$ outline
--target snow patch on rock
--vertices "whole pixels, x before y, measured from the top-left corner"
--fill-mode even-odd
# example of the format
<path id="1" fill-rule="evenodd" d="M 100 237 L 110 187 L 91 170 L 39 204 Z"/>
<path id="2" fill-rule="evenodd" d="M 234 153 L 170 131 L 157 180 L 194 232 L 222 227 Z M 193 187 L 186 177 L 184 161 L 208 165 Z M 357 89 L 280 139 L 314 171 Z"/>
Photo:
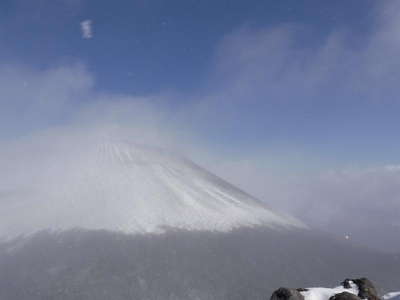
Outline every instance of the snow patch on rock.
<path id="1" fill-rule="evenodd" d="M 359 292 L 359 290 L 357 286 L 353 281 L 349 281 L 350 287 L 351 288 L 346 288 L 341 285 L 334 288 L 328 288 L 316 287 L 304 289 L 307 291 L 300 291 L 300 292 L 304 297 L 305 300 L 328 300 L 333 296 L 340 293 L 345 292 L 347 292 L 353 294 L 357 296 Z"/>

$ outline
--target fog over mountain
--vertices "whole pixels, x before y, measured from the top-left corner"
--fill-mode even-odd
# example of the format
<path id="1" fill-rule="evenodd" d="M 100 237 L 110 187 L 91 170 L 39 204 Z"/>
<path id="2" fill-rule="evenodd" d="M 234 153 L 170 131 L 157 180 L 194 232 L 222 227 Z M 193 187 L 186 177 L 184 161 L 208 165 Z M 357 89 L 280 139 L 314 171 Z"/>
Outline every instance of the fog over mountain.
<path id="1" fill-rule="evenodd" d="M 165 150 L 124 141 L 118 141 L 80 134 L 62 138 L 54 137 L 38 143 L 27 151 L 14 149 L 1 159 L 3 167 L 1 174 L 3 180 L 1 185 L 0 236 L 7 237 L 33 233 L 42 230 L 62 230 L 74 228 L 115 230 L 127 233 L 158 233 L 169 227 L 177 229 L 218 231 L 229 231 L 237 227 L 262 225 L 281 228 L 301 228 L 306 226 L 292 217 L 275 213 L 263 203 L 186 159 Z"/>
<path id="2" fill-rule="evenodd" d="M 369 277 L 382 293 L 400 291 L 400 141 L 398 137 L 400 106 L 399 96 L 400 60 L 400 1 L 347 0 L 337 1 L 306 0 L 184 1 L 30 0 L 0 0 L 0 300 L 224 300 L 265 299 L 278 287 L 326 286 L 347 278 Z"/>
<path id="3" fill-rule="evenodd" d="M 213 299 L 263 299 L 279 286 L 285 284 L 295 285 L 326 284 L 338 278 L 363 275 L 374 279 L 382 291 L 394 290 L 399 284 L 400 257 L 371 250 L 309 227 L 293 217 L 276 212 L 262 202 L 177 154 L 163 149 L 138 144 L 87 132 L 58 136 L 52 134 L 34 138 L 27 152 L 27 139 L 2 150 L 3 173 L 0 226 L 1 230 L 0 259 L 0 282 L 0 298 L 9 300 L 42 299 Z"/>
<path id="4" fill-rule="evenodd" d="M 29 152 L 33 140 L 52 131 L 55 136 L 68 135 L 72 126 L 75 131 L 92 126 L 97 133 L 109 125 L 122 127 L 125 133 L 119 136 L 133 138 L 134 143 L 158 146 L 184 154 L 195 162 L 275 208 L 295 216 L 311 226 L 323 229 L 342 237 L 346 236 L 366 246 L 395 253 L 400 251 L 399 199 L 400 195 L 399 143 L 397 137 L 399 106 L 398 96 L 399 62 L 394 58 L 399 51 L 399 4 L 395 1 L 357 1 L 351 5 L 330 3 L 332 10 L 316 1 L 311 6 L 294 3 L 256 1 L 265 10 L 241 2 L 246 8 L 224 7 L 224 2 L 211 4 L 223 9 L 208 23 L 211 6 L 202 1 L 203 17 L 190 20 L 196 24 L 185 38 L 196 37 L 198 32 L 194 28 L 204 28 L 204 35 L 215 34 L 213 38 L 202 38 L 186 41 L 176 38 L 177 27 L 168 27 L 164 19 L 160 28 L 153 17 L 142 19 L 144 29 L 149 25 L 156 33 L 149 36 L 135 24 L 123 27 L 124 22 L 97 23 L 95 14 L 103 21 L 103 14 L 96 10 L 117 11 L 127 23 L 138 19 L 124 13 L 133 12 L 142 17 L 143 7 L 124 8 L 140 4 L 128 1 L 122 6 L 102 1 L 104 5 L 84 5 L 82 1 L 61 1 L 59 6 L 48 0 L 39 5 L 23 0 L 15 3 L 6 0 L 0 27 L 0 151 L 17 141 Z M 284 10 L 290 19 L 259 16 L 260 25 L 238 18 L 237 12 L 245 13 L 247 9 L 268 14 Z M 0 197 L 14 194 L 12 187 L 0 187 Z M 82 38 L 82 21 L 90 32 L 91 38 Z M 173 18 L 185 29 L 187 24 L 179 13 Z M 217 26 L 222 21 L 237 20 L 230 25 Z M 42 44 L 41 33 L 50 40 Z M 115 47 L 113 51 L 105 51 L 105 45 Z M 119 38 L 123 31 L 128 44 Z M 36 34 L 30 34 L 28 28 L 36 28 Z M 160 51 L 155 51 L 157 42 L 162 44 Z M 233 18 L 219 17 L 232 12 Z M 123 56 L 119 49 L 129 49 Z M 146 12 L 153 16 L 151 5 Z M 319 17 L 331 13 L 333 18 Z M 176 47 L 167 37 L 181 45 Z M 298 12 L 287 11 L 286 6 Z"/>

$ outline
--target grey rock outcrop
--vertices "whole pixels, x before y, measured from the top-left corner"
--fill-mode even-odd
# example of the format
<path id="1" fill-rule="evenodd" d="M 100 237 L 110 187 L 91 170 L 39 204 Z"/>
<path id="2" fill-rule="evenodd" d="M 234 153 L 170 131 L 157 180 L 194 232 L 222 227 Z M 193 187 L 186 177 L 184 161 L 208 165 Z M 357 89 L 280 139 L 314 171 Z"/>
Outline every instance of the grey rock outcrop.
<path id="1" fill-rule="evenodd" d="M 270 299 L 271 300 L 304 300 L 304 296 L 300 293 L 300 291 L 296 289 L 288 288 L 281 287 L 273 293 Z"/>
<path id="2" fill-rule="evenodd" d="M 380 300 L 380 299 L 376 290 L 376 289 L 373 284 L 369 279 L 365 278 L 361 278 L 357 279 L 345 279 L 342 283 L 343 287 L 346 288 L 350 288 L 350 281 L 354 282 L 357 286 L 359 290 L 358 296 L 362 299 L 376 300 Z"/>
<path id="3" fill-rule="evenodd" d="M 329 300 L 361 300 L 359 296 L 353 294 L 348 292 L 343 292 L 334 295 L 329 298 Z"/>
<path id="4" fill-rule="evenodd" d="M 366 278 L 360 278 L 356 279 L 346 279 L 340 284 L 346 289 L 352 289 L 351 281 L 358 287 L 358 296 L 353 293 L 345 291 L 332 295 L 328 300 L 361 300 L 365 299 L 372 300 L 381 300 L 374 285 L 371 281 Z M 302 288 L 297 288 L 297 289 L 281 287 L 272 294 L 270 300 L 306 300 L 302 293 L 308 291 L 308 289 Z"/>

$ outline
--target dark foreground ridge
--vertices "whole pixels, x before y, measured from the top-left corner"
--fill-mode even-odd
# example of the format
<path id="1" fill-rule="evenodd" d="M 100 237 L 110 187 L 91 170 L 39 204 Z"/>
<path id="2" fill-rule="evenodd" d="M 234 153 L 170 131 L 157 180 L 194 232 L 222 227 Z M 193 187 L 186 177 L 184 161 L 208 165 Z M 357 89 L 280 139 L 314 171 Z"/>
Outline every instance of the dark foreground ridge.
<path id="1" fill-rule="evenodd" d="M 159 235 L 130 235 L 105 231 L 94 231 L 74 230 L 58 233 L 42 232 L 27 238 L 22 238 L 6 243 L 0 244 L 0 299 L 11 300 L 41 300 L 46 299 L 69 300 L 115 300 L 140 299 L 185 300 L 195 299 L 216 300 L 250 300 L 266 299 L 279 285 L 312 286 L 326 286 L 340 278 L 352 277 L 357 278 L 361 273 L 369 278 L 383 291 L 396 291 L 400 285 L 400 262 L 397 256 L 383 254 L 350 245 L 310 231 L 282 231 L 263 228 L 249 228 L 232 231 L 228 233 L 214 232 L 172 231 Z"/>

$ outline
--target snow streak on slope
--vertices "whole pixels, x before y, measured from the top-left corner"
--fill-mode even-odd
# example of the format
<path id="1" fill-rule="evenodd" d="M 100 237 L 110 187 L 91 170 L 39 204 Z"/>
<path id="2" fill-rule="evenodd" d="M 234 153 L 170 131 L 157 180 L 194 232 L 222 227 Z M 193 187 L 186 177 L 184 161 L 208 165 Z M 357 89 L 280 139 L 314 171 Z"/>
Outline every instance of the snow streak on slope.
<path id="1" fill-rule="evenodd" d="M 51 149 L 43 149 L 34 155 L 28 155 L 38 163 L 25 167 L 26 158 L 16 166 L 9 166 L 7 174 L 0 174 L 3 180 L 3 187 L 0 186 L 0 235 L 31 233 L 43 229 L 66 229 L 76 227 L 95 229 L 121 230 L 127 232 L 155 233 L 162 232 L 169 227 L 192 230 L 205 230 L 228 231 L 236 227 L 264 225 L 276 228 L 289 227 L 303 227 L 300 222 L 290 217 L 274 213 L 259 201 L 187 160 L 162 150 L 139 145 L 119 142 L 97 143 L 81 141 L 80 143 L 55 146 Z M 7 181 L 6 177 L 15 179 Z"/>

